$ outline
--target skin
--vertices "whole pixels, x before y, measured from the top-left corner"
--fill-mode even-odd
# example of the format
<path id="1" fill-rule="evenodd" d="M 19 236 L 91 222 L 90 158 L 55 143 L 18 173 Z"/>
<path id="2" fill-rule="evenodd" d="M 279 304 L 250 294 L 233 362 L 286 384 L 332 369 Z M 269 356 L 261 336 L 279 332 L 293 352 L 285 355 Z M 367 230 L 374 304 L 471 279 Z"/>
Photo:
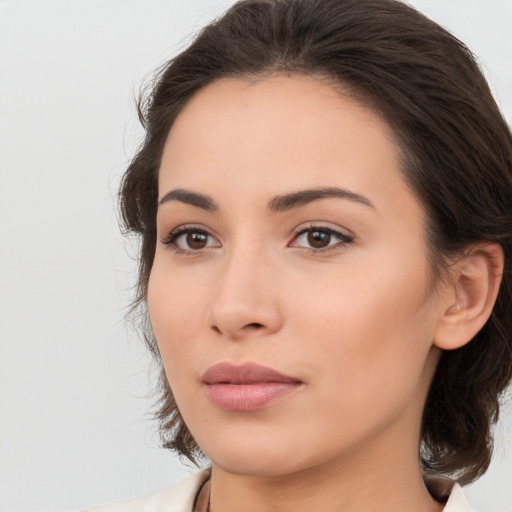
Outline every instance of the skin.
<path id="1" fill-rule="evenodd" d="M 158 241 L 147 294 L 150 316 L 171 388 L 186 424 L 212 463 L 211 511 L 245 511 L 433 511 L 443 509 L 425 489 L 418 461 L 421 413 L 440 352 L 434 341 L 445 314 L 456 298 L 452 287 L 441 285 L 435 289 L 427 256 L 424 210 L 403 179 L 391 129 L 380 117 L 312 77 L 275 75 L 261 80 L 222 79 L 199 91 L 181 111 L 167 138 L 159 175 L 159 198 L 179 188 L 210 196 L 218 208 L 212 212 L 176 199 L 161 203 L 157 217 Z M 263 409 L 246 413 L 221 410 L 208 399 L 200 378 L 214 364 L 227 361 L 235 363 L 256 362 L 299 379 L 303 384 L 297 391 Z M 336 186 L 364 196 L 372 205 L 340 197 L 320 199 L 286 211 L 272 212 L 267 205 L 274 197 L 302 190 Z M 167 245 L 169 233 L 182 225 L 207 233 L 205 248 L 189 248 L 186 234 Z M 329 227 L 345 236 L 327 238 L 327 248 L 312 247 L 306 234 L 296 232 L 313 227 Z"/>

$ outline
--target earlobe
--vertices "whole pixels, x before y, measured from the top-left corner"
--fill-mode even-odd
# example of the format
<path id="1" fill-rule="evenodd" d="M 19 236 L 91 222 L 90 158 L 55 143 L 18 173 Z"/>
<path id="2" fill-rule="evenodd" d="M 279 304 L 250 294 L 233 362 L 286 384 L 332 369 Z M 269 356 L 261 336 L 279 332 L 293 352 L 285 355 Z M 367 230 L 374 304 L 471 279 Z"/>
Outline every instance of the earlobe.
<path id="1" fill-rule="evenodd" d="M 434 345 L 445 350 L 451 350 L 459 348 L 468 343 L 486 323 L 492 312 L 498 293 L 503 271 L 504 261 L 503 251 L 500 245 L 495 243 L 487 243 L 473 246 L 467 252 L 451 269 L 452 275 L 451 283 L 446 291 L 446 303 L 442 306 L 441 315 L 434 336 Z"/>

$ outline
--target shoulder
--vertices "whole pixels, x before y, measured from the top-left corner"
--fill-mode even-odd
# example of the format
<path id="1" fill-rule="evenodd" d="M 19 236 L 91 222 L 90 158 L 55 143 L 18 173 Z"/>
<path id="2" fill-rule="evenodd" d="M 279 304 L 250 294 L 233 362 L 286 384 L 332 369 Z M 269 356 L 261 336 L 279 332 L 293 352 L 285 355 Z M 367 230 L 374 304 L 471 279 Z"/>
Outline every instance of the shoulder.
<path id="1" fill-rule="evenodd" d="M 462 487 L 454 480 L 450 478 L 428 474 L 424 474 L 424 481 L 431 495 L 440 502 L 447 502 L 442 512 L 476 512 L 470 505 L 465 496 Z"/>
<path id="2" fill-rule="evenodd" d="M 209 477 L 209 470 L 205 470 L 194 474 L 182 480 L 170 487 L 162 490 L 154 494 L 142 497 L 114 503 L 85 510 L 82 512 L 191 512 L 193 508 L 195 498 L 199 489 Z"/>
<path id="3" fill-rule="evenodd" d="M 184 479 L 172 486 L 151 495 L 88 509 L 81 512 L 192 512 L 196 495 L 201 487 L 208 479 L 210 474 L 210 470 L 203 470 Z M 438 487 L 439 495 L 449 494 L 443 512 L 476 512 L 469 504 L 460 485 L 452 481 L 447 484 L 445 478 L 443 488 Z M 429 483 L 429 487 L 432 492 L 433 478 Z M 441 478 L 435 483 L 440 486 Z"/>
<path id="4" fill-rule="evenodd" d="M 461 486 L 459 484 L 455 483 L 452 488 L 451 492 L 443 512 L 476 512 L 470 505 L 465 496 Z"/>

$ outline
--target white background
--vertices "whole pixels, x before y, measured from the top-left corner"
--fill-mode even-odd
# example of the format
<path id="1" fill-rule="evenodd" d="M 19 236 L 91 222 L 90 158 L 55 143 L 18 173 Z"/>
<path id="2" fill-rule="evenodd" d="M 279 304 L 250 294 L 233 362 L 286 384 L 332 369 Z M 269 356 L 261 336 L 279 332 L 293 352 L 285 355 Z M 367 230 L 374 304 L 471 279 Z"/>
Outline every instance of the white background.
<path id="1" fill-rule="evenodd" d="M 116 226 L 115 194 L 118 181 L 142 133 L 137 124 L 133 100 L 145 75 L 185 46 L 196 31 L 233 2 L 226 0 L 0 0 L 0 499 L 0 511 L 30 512 L 70 510 L 148 493 L 169 485 L 191 471 L 159 447 L 155 424 L 150 421 L 149 360 L 136 336 L 123 322 L 136 272 L 127 242 L 123 242 Z M 508 118 L 512 121 L 512 0 L 418 0 L 411 3 L 459 35 L 479 57 L 498 100 Z M 483 511 L 512 512 L 512 415 L 509 411 L 497 433 L 497 455 L 487 476 L 466 491 L 474 505 Z"/>

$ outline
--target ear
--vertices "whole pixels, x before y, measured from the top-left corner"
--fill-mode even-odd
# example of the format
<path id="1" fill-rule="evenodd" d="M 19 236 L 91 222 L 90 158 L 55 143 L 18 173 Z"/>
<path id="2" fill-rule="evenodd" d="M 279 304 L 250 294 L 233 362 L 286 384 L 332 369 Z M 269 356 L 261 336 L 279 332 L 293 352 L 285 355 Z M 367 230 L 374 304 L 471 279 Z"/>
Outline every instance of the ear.
<path id="1" fill-rule="evenodd" d="M 504 267 L 504 255 L 501 246 L 495 243 L 473 245 L 462 259 L 456 262 L 450 270 L 451 277 L 443 293 L 442 315 L 436 328 L 434 336 L 434 345 L 445 350 L 450 350 L 462 347 L 473 338 L 489 319 L 497 297 Z"/>

